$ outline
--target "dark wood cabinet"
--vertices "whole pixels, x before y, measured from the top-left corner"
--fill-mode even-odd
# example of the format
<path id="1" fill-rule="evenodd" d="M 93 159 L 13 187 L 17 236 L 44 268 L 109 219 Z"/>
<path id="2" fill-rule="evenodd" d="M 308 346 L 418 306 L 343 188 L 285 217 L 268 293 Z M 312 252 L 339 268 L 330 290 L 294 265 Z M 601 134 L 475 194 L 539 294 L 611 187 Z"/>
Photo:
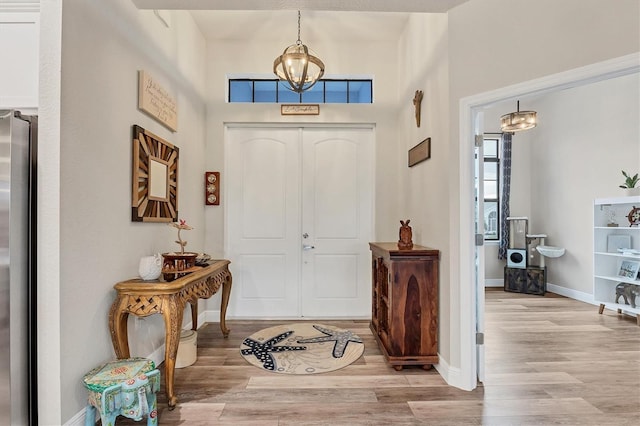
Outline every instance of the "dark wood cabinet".
<path id="1" fill-rule="evenodd" d="M 544 296 L 546 292 L 546 267 L 533 266 L 529 266 L 525 268 L 510 268 L 506 266 L 504 268 L 504 290 L 510 292 L 515 292 L 529 294 L 540 295 Z"/>
<path id="2" fill-rule="evenodd" d="M 399 250 L 396 243 L 369 243 L 372 254 L 372 313 L 371 328 L 386 359 L 397 370 L 401 370 L 404 365 L 421 365 L 424 369 L 428 369 L 438 362 L 438 315 L 439 251 L 431 248 L 415 245 L 409 250 Z"/>

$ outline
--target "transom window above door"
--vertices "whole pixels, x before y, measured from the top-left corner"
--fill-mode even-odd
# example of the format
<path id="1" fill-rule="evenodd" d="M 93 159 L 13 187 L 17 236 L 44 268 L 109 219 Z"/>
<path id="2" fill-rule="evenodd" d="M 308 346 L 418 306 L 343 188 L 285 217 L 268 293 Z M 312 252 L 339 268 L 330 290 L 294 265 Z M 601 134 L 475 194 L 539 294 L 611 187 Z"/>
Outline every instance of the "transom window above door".
<path id="1" fill-rule="evenodd" d="M 373 103 L 373 79 L 322 79 L 309 89 L 301 93 L 292 92 L 286 84 L 277 79 L 233 78 L 228 78 L 228 102 L 233 103 L 243 102 L 254 103 L 337 103 L 341 104 L 350 103 Z"/>

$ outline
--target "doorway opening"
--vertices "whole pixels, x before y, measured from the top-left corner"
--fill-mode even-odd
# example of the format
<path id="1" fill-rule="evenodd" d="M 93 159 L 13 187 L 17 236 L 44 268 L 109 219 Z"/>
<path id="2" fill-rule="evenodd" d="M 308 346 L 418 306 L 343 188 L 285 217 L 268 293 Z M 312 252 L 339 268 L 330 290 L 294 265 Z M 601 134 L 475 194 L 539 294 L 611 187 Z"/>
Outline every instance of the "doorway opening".
<path id="1" fill-rule="evenodd" d="M 639 72 L 640 68 L 640 55 L 633 54 L 591 65 L 461 99 L 460 104 L 460 165 L 459 202 L 460 218 L 459 259 L 467 259 L 459 263 L 459 307 L 461 371 L 457 382 L 452 384 L 463 389 L 472 390 L 477 386 L 478 378 L 482 376 L 484 366 L 479 364 L 477 352 L 483 341 L 477 337 L 477 330 L 483 328 L 482 315 L 479 311 L 484 304 L 484 272 L 476 270 L 476 256 L 484 256 L 484 246 L 476 246 L 475 218 L 476 204 L 474 185 L 475 163 L 474 165 L 475 136 L 484 124 L 482 117 L 483 109 L 495 103 L 509 100 L 513 101 L 535 95 L 540 95 Z M 470 291 L 474 286 L 476 291 Z"/>

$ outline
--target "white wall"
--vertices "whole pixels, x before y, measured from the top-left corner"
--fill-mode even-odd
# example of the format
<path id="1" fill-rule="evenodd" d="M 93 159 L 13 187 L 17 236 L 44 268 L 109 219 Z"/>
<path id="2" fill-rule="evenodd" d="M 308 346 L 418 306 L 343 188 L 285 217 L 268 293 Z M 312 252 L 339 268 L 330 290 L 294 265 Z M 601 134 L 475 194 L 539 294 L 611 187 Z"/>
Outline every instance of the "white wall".
<path id="1" fill-rule="evenodd" d="M 530 1 L 526 0 L 471 0 L 449 11 L 450 105 L 450 134 L 449 207 L 452 219 L 450 225 L 450 259 L 460 258 L 460 227 L 465 225 L 457 215 L 460 210 L 460 180 L 459 103 L 462 98 L 609 59 L 640 51 L 639 29 L 640 7 L 638 0 L 622 0 L 614 2 L 603 0 L 567 0 L 560 2 L 549 0 Z M 462 293 L 472 291 L 473 283 L 461 282 L 459 265 L 453 261 L 448 265 L 450 272 L 452 313 L 460 313 L 460 305 L 456 303 Z M 450 365 L 461 368 L 461 326 L 459 316 L 451 314 L 451 354 Z"/>
<path id="2" fill-rule="evenodd" d="M 41 297 L 38 303 L 42 306 L 60 301 L 60 313 L 46 311 L 40 318 L 40 340 L 45 343 L 50 335 L 59 335 L 59 364 L 48 364 L 45 380 L 41 384 L 41 424 L 61 424 L 84 408 L 86 401 L 86 391 L 81 384 L 82 375 L 99 364 L 114 358 L 107 320 L 109 308 L 115 296 L 113 284 L 137 276 L 138 262 L 141 256 L 176 249 L 174 229 L 162 224 L 131 222 L 132 125 L 137 124 L 180 147 L 179 214 L 198 230 L 204 230 L 204 214 L 202 194 L 202 175 L 204 168 L 205 105 L 201 90 L 204 86 L 204 41 L 188 14 L 181 12 L 168 13 L 169 29 L 149 11 L 139 11 L 127 0 L 109 2 L 70 0 L 63 3 L 60 27 L 62 31 L 62 58 L 60 67 L 42 70 L 47 84 L 54 86 L 57 78 L 60 83 L 61 96 L 57 107 L 53 99 L 45 100 L 40 119 L 53 130 L 52 117 L 59 113 L 59 236 L 47 230 L 49 226 L 56 230 L 58 216 L 40 218 L 48 248 L 60 247 L 59 275 L 54 265 L 43 265 L 38 283 L 50 299 Z M 178 131 L 173 133 L 137 109 L 137 71 L 145 69 L 176 98 L 178 109 Z M 164 331 L 160 315 L 133 323 L 129 332 L 132 356 L 147 355 L 163 343 Z M 55 157 L 42 157 L 40 161 L 41 181 L 56 180 Z M 185 236 L 190 250 L 199 251 L 204 248 L 203 232 L 192 232 Z M 47 132 L 40 141 L 47 151 L 55 151 L 56 135 Z M 56 359 L 56 347 L 40 345 L 41 359 L 50 356 Z M 46 211 L 56 202 L 47 196 L 40 198 L 40 207 Z M 43 12 L 43 27 L 55 24 Z M 41 260 L 55 253 L 44 252 Z M 56 401 L 60 411 L 49 401 Z"/>
<path id="3" fill-rule="evenodd" d="M 39 395 L 38 404 L 38 415 L 43 424 L 53 424 L 60 423 L 62 418 L 61 365 L 60 293 L 60 130 L 60 80 L 62 37 L 61 33 L 62 5 L 58 2 L 46 2 L 41 9 L 40 44 L 39 71 L 39 114 L 38 145 L 37 244 L 37 278 L 38 282 L 37 305 L 37 348 L 47 348 L 37 350 L 37 371 L 39 387 L 51 390 L 46 398 Z"/>
<path id="4" fill-rule="evenodd" d="M 399 43 L 400 57 L 398 62 L 399 70 L 399 113 L 396 120 L 399 137 L 398 168 L 401 178 L 399 191 L 402 195 L 399 210 L 400 217 L 393 222 L 397 229 L 400 225 L 398 219 L 411 219 L 414 243 L 440 250 L 439 339 L 439 352 L 446 359 L 450 358 L 449 325 L 449 272 L 447 267 L 449 260 L 448 233 L 449 212 L 447 203 L 442 201 L 448 199 L 448 189 L 445 178 L 449 168 L 449 115 L 448 19 L 446 14 L 413 14 Z M 431 137 L 431 158 L 410 168 L 407 164 L 408 150 L 427 137 Z M 417 128 L 413 99 L 416 90 L 423 90 L 423 99 L 421 107 L 421 125 Z M 397 233 L 391 241 L 398 241 Z"/>
<path id="5" fill-rule="evenodd" d="M 635 173 L 640 172 L 640 85 L 639 74 L 633 74 L 555 93 L 533 102 L 531 106 L 537 110 L 540 123 L 537 132 L 526 135 L 529 139 L 523 142 L 531 145 L 531 223 L 535 223 L 535 230 L 548 234 L 547 244 L 566 248 L 565 256 L 555 259 L 547 259 L 548 282 L 573 290 L 593 294 L 593 282 L 592 278 L 593 258 L 592 211 L 594 198 L 626 196 L 625 191 L 617 186 L 623 183 L 622 169 Z M 626 225 L 625 218 L 619 218 L 621 225 Z"/>

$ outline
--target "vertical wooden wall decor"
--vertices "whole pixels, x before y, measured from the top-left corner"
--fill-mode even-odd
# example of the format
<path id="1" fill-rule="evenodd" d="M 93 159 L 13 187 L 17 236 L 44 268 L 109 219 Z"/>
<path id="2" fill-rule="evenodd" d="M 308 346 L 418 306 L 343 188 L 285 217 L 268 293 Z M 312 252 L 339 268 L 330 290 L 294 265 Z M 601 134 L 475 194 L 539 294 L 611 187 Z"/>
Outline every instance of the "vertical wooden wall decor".
<path id="1" fill-rule="evenodd" d="M 140 222 L 172 222 L 177 220 L 178 214 L 178 170 L 179 148 L 137 125 L 133 125 L 132 161 L 133 165 L 132 176 L 132 221 Z"/>
<path id="2" fill-rule="evenodd" d="M 421 121 L 421 104 L 423 97 L 423 91 L 419 90 L 416 90 L 413 100 L 413 102 L 415 109 L 415 115 L 417 127 L 420 127 Z"/>
<path id="3" fill-rule="evenodd" d="M 206 205 L 219 205 L 220 199 L 219 193 L 220 187 L 220 172 L 205 172 L 205 201 Z"/>

